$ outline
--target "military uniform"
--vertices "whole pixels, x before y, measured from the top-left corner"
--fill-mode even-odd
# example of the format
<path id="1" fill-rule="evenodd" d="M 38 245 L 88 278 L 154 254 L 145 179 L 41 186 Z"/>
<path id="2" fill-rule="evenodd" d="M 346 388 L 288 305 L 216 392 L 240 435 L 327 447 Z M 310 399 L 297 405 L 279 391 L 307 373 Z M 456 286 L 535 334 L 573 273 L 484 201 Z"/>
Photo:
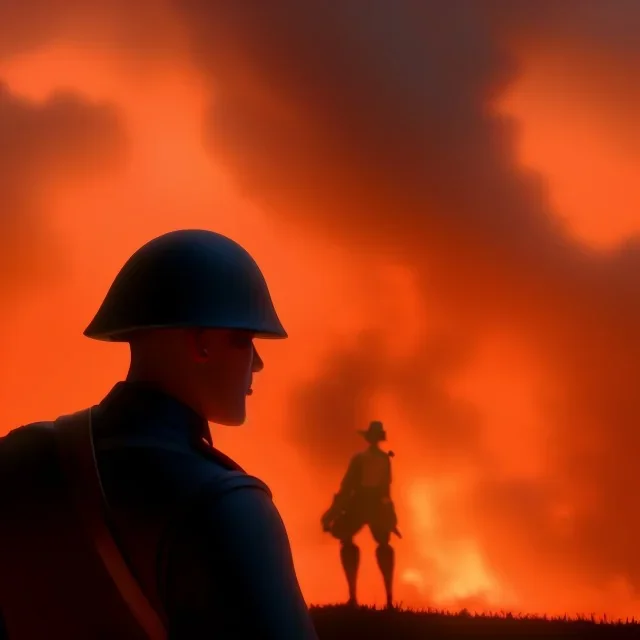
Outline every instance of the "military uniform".
<path id="1" fill-rule="evenodd" d="M 106 504 L 106 523 L 129 570 L 164 626 L 167 638 L 260 638 L 313 640 L 317 638 L 297 581 L 286 531 L 267 486 L 213 447 L 207 421 L 185 405 L 149 383 L 121 382 L 90 413 L 96 465 Z M 61 462 L 54 424 L 45 422 L 19 427 L 0 440 L 0 608 L 9 640 L 115 638 L 143 640 L 150 637 L 139 628 L 124 595 L 106 573 L 93 540 L 87 538 Z M 276 317 L 263 279 L 249 255 L 238 245 L 220 235 L 196 230 L 168 233 L 139 250 L 122 269 L 86 335 L 105 340 L 125 340 L 129 332 L 147 327 L 200 327 L 241 328 L 269 337 L 287 336 Z"/>
<path id="2" fill-rule="evenodd" d="M 94 435 L 98 465 L 113 518 L 112 528 L 134 572 L 150 600 L 166 618 L 170 637 L 189 638 L 203 632 L 217 638 L 314 638 L 306 606 L 297 583 L 286 532 L 265 484 L 241 471 L 237 465 L 210 445 L 207 424 L 188 408 L 155 389 L 134 383 L 119 383 L 94 410 Z M 99 628 L 93 636 L 47 635 L 46 629 L 60 628 L 69 615 L 78 629 L 91 629 L 91 619 L 83 619 L 88 612 L 102 624 L 90 583 L 83 585 L 87 597 L 80 601 L 69 600 L 92 558 L 89 548 L 67 554 L 66 571 L 58 574 L 43 609 L 36 585 L 23 584 L 24 593 L 13 592 L 12 600 L 24 597 L 29 607 L 35 606 L 40 614 L 32 617 L 33 629 L 42 633 L 31 637 L 101 637 Z M 19 428 L 0 441 L 0 456 L 21 454 L 27 449 L 44 454 L 51 447 L 49 429 L 45 422 Z M 56 523 L 40 523 L 41 551 L 60 549 L 55 541 L 48 540 L 48 529 L 56 529 Z M 50 471 L 51 484 L 56 484 L 55 462 L 33 459 L 40 469 Z M 49 517 L 67 513 L 61 504 L 59 509 L 50 508 Z M 55 567 L 42 567 L 42 581 Z M 16 574 L 26 567 L 21 563 L 14 563 Z M 11 629 L 12 611 L 7 611 L 7 623 Z M 55 566 L 61 566 L 61 558 L 55 559 Z M 21 500 L 19 491 L 12 498 Z"/>
<path id="3" fill-rule="evenodd" d="M 393 606 L 393 576 L 395 561 L 395 553 L 389 542 L 392 532 L 399 536 L 395 508 L 390 495 L 390 488 L 392 479 L 390 457 L 394 454 L 385 452 L 378 448 L 377 443 L 387 438 L 381 422 L 373 420 L 367 430 L 360 431 L 371 444 L 368 449 L 355 455 L 351 460 L 339 491 L 336 495 L 330 508 L 322 516 L 322 527 L 341 542 L 340 556 L 347 580 L 349 591 L 349 603 L 357 604 L 356 587 L 360 556 L 359 547 L 354 543 L 353 537 L 367 524 L 377 545 L 376 552 L 377 561 L 383 577 L 388 607 Z"/>
<path id="4" fill-rule="evenodd" d="M 395 524 L 392 519 L 393 513 L 390 495 L 391 475 L 391 466 L 388 454 L 379 449 L 368 449 L 353 456 L 341 485 L 338 501 L 343 505 L 330 528 L 332 535 L 341 540 L 349 540 L 367 524 L 374 539 L 380 544 L 387 544 Z"/>

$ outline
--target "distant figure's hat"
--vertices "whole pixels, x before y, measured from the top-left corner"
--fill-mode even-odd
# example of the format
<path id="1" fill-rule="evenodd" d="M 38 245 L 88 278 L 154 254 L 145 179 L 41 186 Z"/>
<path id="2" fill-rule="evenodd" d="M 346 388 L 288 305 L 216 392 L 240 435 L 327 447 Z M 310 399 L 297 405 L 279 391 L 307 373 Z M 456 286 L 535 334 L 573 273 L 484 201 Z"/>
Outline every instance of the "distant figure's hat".
<path id="1" fill-rule="evenodd" d="M 369 425 L 368 429 L 364 430 L 359 430 L 359 433 L 369 442 L 377 442 L 386 440 L 386 432 L 381 421 L 372 421 Z"/>

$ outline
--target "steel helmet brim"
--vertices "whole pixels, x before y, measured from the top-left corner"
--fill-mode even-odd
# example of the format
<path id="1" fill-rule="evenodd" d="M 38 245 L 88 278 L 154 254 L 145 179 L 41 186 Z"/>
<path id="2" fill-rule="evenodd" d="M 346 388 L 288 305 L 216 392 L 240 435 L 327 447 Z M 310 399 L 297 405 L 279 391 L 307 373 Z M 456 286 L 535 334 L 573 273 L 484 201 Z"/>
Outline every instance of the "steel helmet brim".
<path id="1" fill-rule="evenodd" d="M 288 336 L 276 312 L 265 278 L 251 255 L 239 244 L 227 237 L 207 230 L 190 229 L 170 232 L 151 240 L 140 248 L 129 258 L 115 278 L 98 311 L 84 332 L 85 337 L 108 342 L 126 342 L 132 334 L 141 330 L 188 328 L 213 329 L 232 329 L 251 332 L 258 338 L 284 339 Z"/>
<path id="2" fill-rule="evenodd" d="M 204 330 L 211 329 L 247 331 L 253 334 L 255 338 L 264 339 L 285 339 L 289 337 L 283 327 L 280 331 L 276 330 L 267 330 L 246 326 L 221 326 L 219 323 L 214 326 L 200 325 L 195 325 L 191 323 L 169 323 L 167 324 L 147 324 L 135 325 L 103 333 L 97 331 L 93 331 L 90 324 L 82 334 L 88 338 L 100 341 L 111 342 L 128 342 L 131 335 L 141 331 L 171 329 L 199 329 Z"/>

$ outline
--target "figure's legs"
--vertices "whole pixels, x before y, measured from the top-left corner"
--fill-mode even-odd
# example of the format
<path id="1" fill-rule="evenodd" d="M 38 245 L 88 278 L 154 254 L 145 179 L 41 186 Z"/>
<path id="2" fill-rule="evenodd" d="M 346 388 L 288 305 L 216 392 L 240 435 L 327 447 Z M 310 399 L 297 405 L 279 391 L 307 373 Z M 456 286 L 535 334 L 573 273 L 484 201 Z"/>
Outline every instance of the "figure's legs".
<path id="1" fill-rule="evenodd" d="M 376 553 L 377 563 L 382 574 L 386 593 L 387 605 L 388 609 L 393 607 L 393 578 L 395 562 L 395 553 L 393 548 L 389 543 L 377 546 Z"/>
<path id="2" fill-rule="evenodd" d="M 393 607 L 393 582 L 395 562 L 395 553 L 394 549 L 389 543 L 390 537 L 390 533 L 384 529 L 380 530 L 375 527 L 371 527 L 372 534 L 378 545 L 376 549 L 376 558 L 378 566 L 382 575 L 386 594 L 387 605 L 388 609 Z"/>
<path id="3" fill-rule="evenodd" d="M 357 605 L 357 595 L 356 591 L 357 583 L 357 577 L 360 559 L 360 550 L 358 546 L 354 544 L 352 538 L 345 540 L 341 540 L 341 544 L 340 555 L 343 569 L 347 580 L 349 593 L 349 599 L 348 604 L 353 605 Z"/>
<path id="4" fill-rule="evenodd" d="M 358 533 L 364 524 L 363 519 L 356 503 L 352 508 L 345 512 L 336 520 L 332 529 L 332 535 L 338 539 L 341 545 L 340 552 L 341 563 L 346 577 L 349 594 L 349 599 L 348 603 L 351 605 L 357 605 L 357 578 L 360 561 L 360 549 L 353 541 L 353 537 Z"/>

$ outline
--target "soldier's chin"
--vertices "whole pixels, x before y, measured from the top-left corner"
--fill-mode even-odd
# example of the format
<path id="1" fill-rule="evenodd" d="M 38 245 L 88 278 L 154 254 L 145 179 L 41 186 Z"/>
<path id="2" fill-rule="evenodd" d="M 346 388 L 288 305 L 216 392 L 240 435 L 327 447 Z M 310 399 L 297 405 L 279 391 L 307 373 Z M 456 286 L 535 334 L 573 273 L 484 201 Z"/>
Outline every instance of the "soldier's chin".
<path id="1" fill-rule="evenodd" d="M 246 407 L 243 402 L 242 406 L 232 407 L 227 408 L 225 411 L 218 412 L 215 418 L 209 421 L 225 426 L 240 426 L 246 422 Z"/>

